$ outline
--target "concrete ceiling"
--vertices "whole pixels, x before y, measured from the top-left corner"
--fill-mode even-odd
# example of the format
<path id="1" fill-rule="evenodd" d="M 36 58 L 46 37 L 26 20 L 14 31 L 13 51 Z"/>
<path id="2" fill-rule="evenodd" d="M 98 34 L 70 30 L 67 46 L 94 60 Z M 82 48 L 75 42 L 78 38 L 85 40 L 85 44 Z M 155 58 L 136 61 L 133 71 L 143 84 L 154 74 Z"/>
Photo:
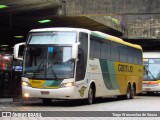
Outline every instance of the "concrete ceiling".
<path id="1" fill-rule="evenodd" d="M 8 44 L 11 47 L 13 47 L 15 43 L 23 42 L 25 41 L 27 37 L 27 33 L 32 29 L 38 28 L 55 27 L 81 27 L 93 30 L 97 30 L 108 33 L 109 34 L 116 35 L 117 31 L 109 27 L 105 26 L 86 17 L 82 16 L 75 15 L 73 16 L 69 16 L 61 15 L 61 9 L 63 5 L 63 0 L 0 0 L 0 4 L 3 4 L 8 6 L 7 8 L 1 9 L 0 10 L 0 45 L 4 44 Z M 153 40 L 153 42 L 140 41 L 132 40 L 134 41 L 129 41 L 131 42 L 140 44 L 145 46 L 146 48 L 153 43 L 154 43 L 155 46 L 156 40 Z M 49 23 L 43 24 L 39 24 L 38 21 L 44 19 L 48 19 L 53 20 Z M 24 38 L 18 39 L 13 36 L 22 35 L 24 36 Z"/>
<path id="2" fill-rule="evenodd" d="M 116 32 L 114 29 L 110 28 L 83 16 L 68 16 L 60 15 L 63 0 L 0 0 L 0 4 L 3 4 L 8 6 L 7 8 L 1 9 L 0 10 L 0 45 L 4 44 L 8 44 L 11 48 L 14 44 L 19 42 L 23 42 L 26 40 L 27 34 L 31 29 L 39 28 L 52 27 L 80 27 L 89 29 L 94 30 L 98 30 L 104 32 L 110 33 L 111 34 L 115 34 Z M 53 20 L 49 23 L 43 24 L 39 24 L 38 21 L 44 19 L 48 19 Z M 18 39 L 13 37 L 17 35 L 22 35 L 25 37 L 20 39 Z"/>
<path id="3" fill-rule="evenodd" d="M 2 5 L 3 4 L 8 6 L 7 8 L 1 9 L 0 10 L 0 45 L 4 44 L 8 44 L 11 48 L 16 43 L 25 41 L 28 31 L 33 28 L 44 27 L 42 26 L 44 25 L 40 26 L 37 21 L 45 18 L 50 19 L 50 16 L 56 11 L 59 6 L 59 4 L 55 2 L 54 4 L 52 0 L 0 0 L 0 4 Z M 14 36 L 17 35 L 22 35 L 25 37 L 21 39 L 16 39 Z"/>

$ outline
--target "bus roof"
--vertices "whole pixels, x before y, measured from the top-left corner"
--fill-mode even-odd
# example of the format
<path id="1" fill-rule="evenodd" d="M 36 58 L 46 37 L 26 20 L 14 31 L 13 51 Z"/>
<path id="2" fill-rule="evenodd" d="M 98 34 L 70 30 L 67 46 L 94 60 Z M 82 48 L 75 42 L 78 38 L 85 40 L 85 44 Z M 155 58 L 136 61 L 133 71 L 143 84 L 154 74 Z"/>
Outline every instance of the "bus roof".
<path id="1" fill-rule="evenodd" d="M 140 45 L 134 44 L 124 41 L 120 38 L 110 35 L 97 31 L 92 31 L 91 34 L 95 36 L 99 37 L 112 41 L 116 42 L 129 46 L 142 50 L 142 47 Z"/>
<path id="2" fill-rule="evenodd" d="M 62 27 L 55 27 L 53 28 L 45 28 L 37 29 L 33 29 L 29 32 L 40 32 L 55 31 L 71 31 L 84 32 L 95 36 L 103 38 L 109 40 L 123 44 L 129 46 L 142 50 L 142 47 L 140 45 L 134 44 L 127 42 L 126 42 L 119 38 L 114 36 L 110 35 L 97 31 L 93 31 L 86 29 L 80 28 L 76 28 Z"/>
<path id="3" fill-rule="evenodd" d="M 55 27 L 53 28 L 45 28 L 37 29 L 33 29 L 29 32 L 41 32 L 54 31 L 73 31 L 82 32 L 91 33 L 91 31 L 87 29 L 79 28 L 75 28 L 61 27 Z"/>

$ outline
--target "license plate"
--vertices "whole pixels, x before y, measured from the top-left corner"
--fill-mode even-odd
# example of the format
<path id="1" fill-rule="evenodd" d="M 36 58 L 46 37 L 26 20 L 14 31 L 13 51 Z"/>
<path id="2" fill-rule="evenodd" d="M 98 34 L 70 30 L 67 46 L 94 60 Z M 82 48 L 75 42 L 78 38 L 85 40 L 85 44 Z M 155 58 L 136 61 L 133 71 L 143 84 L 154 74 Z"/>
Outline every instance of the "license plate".
<path id="1" fill-rule="evenodd" d="M 41 94 L 44 95 L 49 95 L 49 91 L 41 91 Z"/>
<path id="2" fill-rule="evenodd" d="M 145 90 L 150 90 L 150 88 L 145 88 Z"/>

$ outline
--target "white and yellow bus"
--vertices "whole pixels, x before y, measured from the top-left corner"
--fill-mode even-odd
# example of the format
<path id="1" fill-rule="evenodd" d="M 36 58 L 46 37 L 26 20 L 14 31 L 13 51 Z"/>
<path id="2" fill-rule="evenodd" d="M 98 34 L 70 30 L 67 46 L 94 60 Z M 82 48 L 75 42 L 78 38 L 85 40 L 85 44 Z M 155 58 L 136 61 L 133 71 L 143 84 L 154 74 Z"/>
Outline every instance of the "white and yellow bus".
<path id="1" fill-rule="evenodd" d="M 160 92 L 160 52 L 156 51 L 158 52 L 145 52 L 143 53 L 144 63 L 144 74 L 143 89 L 142 87 L 143 92 L 145 92 L 149 94 L 154 94 L 152 93 L 158 92 L 156 93 Z"/>
<path id="2" fill-rule="evenodd" d="M 23 60 L 22 90 L 23 97 L 32 98 L 41 98 L 45 104 L 46 103 L 51 102 L 52 99 L 86 99 L 88 104 L 92 104 L 95 98 L 100 97 L 104 97 L 124 95 L 128 99 L 133 98 L 135 94 L 142 92 L 143 72 L 143 67 L 142 50 L 141 46 L 133 44 L 126 42 L 119 38 L 106 34 L 96 31 L 91 31 L 86 29 L 74 28 L 44 28 L 42 29 L 34 29 L 29 32 L 29 36 L 26 43 L 21 43 L 15 45 L 14 50 L 14 57 L 17 59 L 23 59 L 18 57 L 19 47 L 24 44 L 25 46 Z"/>

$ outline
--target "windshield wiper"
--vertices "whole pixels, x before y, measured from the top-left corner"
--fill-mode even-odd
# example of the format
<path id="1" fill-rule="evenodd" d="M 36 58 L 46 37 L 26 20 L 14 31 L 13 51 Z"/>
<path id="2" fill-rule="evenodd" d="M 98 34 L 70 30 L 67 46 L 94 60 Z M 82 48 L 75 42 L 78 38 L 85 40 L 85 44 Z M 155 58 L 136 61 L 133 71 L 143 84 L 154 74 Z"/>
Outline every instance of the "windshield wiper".
<path id="1" fill-rule="evenodd" d="M 39 65 L 36 71 L 35 71 L 33 76 L 32 79 L 34 79 L 36 74 L 41 66 L 43 62 L 44 64 L 44 62 L 43 60 Z"/>
<path id="2" fill-rule="evenodd" d="M 155 81 L 156 81 L 156 80 L 152 73 L 148 70 L 147 69 L 144 65 L 144 69 L 151 74 L 151 75 Z"/>
<path id="3" fill-rule="evenodd" d="M 51 64 L 51 65 L 48 69 L 48 71 L 51 67 L 52 71 L 53 75 L 54 75 L 56 80 L 58 80 L 57 77 L 57 76 L 53 68 L 53 65 L 55 64 Z M 49 64 L 50 64 L 50 63 L 49 62 Z"/>

